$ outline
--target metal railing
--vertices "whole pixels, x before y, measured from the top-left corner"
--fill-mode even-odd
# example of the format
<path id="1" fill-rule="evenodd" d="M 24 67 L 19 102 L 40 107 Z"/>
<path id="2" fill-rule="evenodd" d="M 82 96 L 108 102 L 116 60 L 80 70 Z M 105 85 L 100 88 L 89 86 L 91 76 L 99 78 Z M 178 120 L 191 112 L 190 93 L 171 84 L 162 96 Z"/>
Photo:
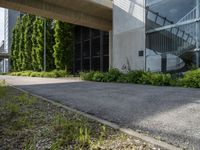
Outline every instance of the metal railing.
<path id="1" fill-rule="evenodd" d="M 153 32 L 148 32 L 147 30 L 147 35 L 148 37 L 154 40 L 150 40 L 151 44 L 149 45 L 151 45 L 150 50 L 151 48 L 155 48 L 151 50 L 158 51 L 164 53 L 169 53 L 177 55 L 180 55 L 192 49 L 196 44 L 196 34 L 194 31 L 194 27 L 191 27 L 194 25 L 188 24 L 178 27 L 174 27 L 163 29 Z M 152 23 L 152 26 L 158 28 L 166 26 L 169 26 L 173 24 L 173 22 L 162 16 L 158 13 L 153 11 L 148 8 L 146 10 L 146 18 L 148 19 L 149 23 Z M 187 21 L 186 19 L 190 17 L 195 14 L 194 13 L 195 9 L 192 9 L 184 18 L 183 16 L 182 21 Z"/>

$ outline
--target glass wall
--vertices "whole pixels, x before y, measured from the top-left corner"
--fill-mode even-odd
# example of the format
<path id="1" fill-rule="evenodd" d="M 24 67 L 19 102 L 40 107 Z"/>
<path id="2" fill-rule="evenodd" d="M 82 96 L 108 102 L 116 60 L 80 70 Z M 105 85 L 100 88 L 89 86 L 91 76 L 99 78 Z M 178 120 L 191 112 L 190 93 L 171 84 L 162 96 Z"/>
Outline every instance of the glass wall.
<path id="1" fill-rule="evenodd" d="M 76 26 L 75 31 L 75 49 L 74 72 L 77 73 L 81 71 L 100 71 L 104 72 L 108 71 L 109 67 L 109 33 L 107 32 L 89 28 L 80 26 Z"/>
<path id="2" fill-rule="evenodd" d="M 157 71 L 169 72 L 173 71 L 178 72 L 182 72 L 190 69 L 195 66 L 199 66 L 199 61 L 200 27 L 200 10 L 199 3 L 200 5 L 200 0 L 146 0 L 146 70 Z M 159 63 L 160 65 L 155 66 Z"/>

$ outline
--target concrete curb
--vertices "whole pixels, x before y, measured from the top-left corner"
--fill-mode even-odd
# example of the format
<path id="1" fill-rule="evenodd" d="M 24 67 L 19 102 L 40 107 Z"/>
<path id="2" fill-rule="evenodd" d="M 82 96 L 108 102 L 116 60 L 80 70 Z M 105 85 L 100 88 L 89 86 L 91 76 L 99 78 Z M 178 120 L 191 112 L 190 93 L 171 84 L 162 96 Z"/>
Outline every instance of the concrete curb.
<path id="1" fill-rule="evenodd" d="M 76 113 L 84 116 L 88 118 L 101 123 L 105 125 L 118 130 L 124 133 L 135 137 L 140 139 L 144 141 L 152 144 L 156 146 L 160 147 L 164 149 L 171 150 L 182 150 L 182 149 L 169 144 L 162 141 L 157 140 L 144 134 L 140 133 L 137 132 L 131 129 L 127 128 L 120 127 L 120 126 L 114 123 L 104 120 L 92 115 L 77 110 L 69 107 L 62 104 L 46 98 L 32 93 L 25 90 L 19 88 L 13 85 L 9 84 L 8 85 L 20 91 L 36 97 L 52 104 L 58 107 L 61 107 L 65 109 Z"/>

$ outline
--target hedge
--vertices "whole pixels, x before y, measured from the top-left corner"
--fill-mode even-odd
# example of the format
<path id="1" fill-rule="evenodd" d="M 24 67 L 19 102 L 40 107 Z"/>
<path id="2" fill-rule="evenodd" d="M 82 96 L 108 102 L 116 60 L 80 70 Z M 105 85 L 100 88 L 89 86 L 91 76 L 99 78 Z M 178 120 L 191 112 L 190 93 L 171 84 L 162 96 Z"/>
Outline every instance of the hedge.
<path id="1" fill-rule="evenodd" d="M 69 76 L 69 73 L 63 70 L 52 70 L 54 71 L 46 72 L 40 72 L 30 71 L 14 72 L 8 73 L 8 75 L 15 76 L 21 76 L 36 77 L 47 77 L 52 78 L 65 77 Z"/>
<path id="2" fill-rule="evenodd" d="M 101 82 L 112 82 L 125 83 L 144 84 L 148 85 L 165 86 L 178 86 L 196 88 L 200 88 L 200 70 L 195 70 L 186 72 L 183 76 L 184 77 L 178 77 L 174 78 L 173 79 L 171 74 L 157 73 L 141 71 L 131 71 L 125 74 L 116 69 L 112 69 L 108 72 L 104 73 L 97 71 L 85 72 L 81 72 L 80 75 L 81 79 L 83 80 Z"/>

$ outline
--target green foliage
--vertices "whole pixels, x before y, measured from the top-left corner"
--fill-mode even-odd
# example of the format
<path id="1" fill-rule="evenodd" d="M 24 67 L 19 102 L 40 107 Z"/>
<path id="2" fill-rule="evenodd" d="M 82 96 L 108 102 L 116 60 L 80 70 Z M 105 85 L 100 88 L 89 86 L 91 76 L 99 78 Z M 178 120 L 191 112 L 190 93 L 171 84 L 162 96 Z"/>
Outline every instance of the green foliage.
<path id="1" fill-rule="evenodd" d="M 12 71 L 22 71 L 26 70 L 43 71 L 44 67 L 44 19 L 37 17 L 31 15 L 25 14 L 23 16 L 19 17 L 15 26 L 13 30 L 12 40 L 11 53 L 11 63 Z M 73 30 L 74 26 L 69 24 L 58 21 L 55 21 L 50 19 L 46 19 L 46 66 L 47 70 L 60 69 L 64 70 L 68 70 L 72 69 L 73 53 L 73 45 L 74 35 Z"/>
<path id="2" fill-rule="evenodd" d="M 25 61 L 25 51 L 24 44 L 25 46 L 24 39 L 25 24 L 27 20 L 26 16 L 22 16 L 24 17 L 21 17 L 20 22 L 19 33 L 20 31 L 19 45 L 18 60 L 18 69 L 20 70 L 24 70 L 25 68 L 25 64 L 26 66 Z"/>
<path id="3" fill-rule="evenodd" d="M 183 78 L 183 79 L 180 80 L 180 84 L 183 86 L 188 87 L 200 88 L 200 70 L 198 69 L 199 70 L 195 70 L 186 72 L 186 73 Z"/>
<path id="4" fill-rule="evenodd" d="M 11 116 L 13 117 L 19 114 L 20 112 L 20 106 L 16 104 L 10 103 L 12 102 L 7 102 L 4 106 L 3 108 L 5 112 L 6 112 Z"/>
<path id="5" fill-rule="evenodd" d="M 47 67 L 46 65 L 47 70 L 51 70 L 55 69 L 54 59 L 53 55 L 54 51 L 53 46 L 55 45 L 54 32 L 53 20 L 49 19 L 46 19 L 46 30 L 47 28 L 46 33 L 46 60 L 47 64 L 46 62 Z"/>
<path id="6" fill-rule="evenodd" d="M 29 128 L 31 126 L 31 122 L 29 121 L 28 117 L 26 117 L 22 116 L 20 119 L 16 120 L 14 126 L 13 124 L 12 130 L 20 130 L 25 128 Z"/>
<path id="7" fill-rule="evenodd" d="M 21 22 L 19 17 L 16 22 L 16 24 L 13 30 L 12 40 L 11 51 L 11 64 L 12 70 L 16 71 L 20 70 L 20 65 L 19 54 L 20 50 L 19 46 L 20 38 L 20 34 L 21 34 L 20 30 Z"/>
<path id="8" fill-rule="evenodd" d="M 130 83 L 141 84 L 156 85 L 160 85 L 167 86 L 171 84 L 172 80 L 171 75 L 169 74 L 156 73 L 140 71 L 131 71 L 126 74 L 123 73 L 116 69 L 111 69 L 109 72 L 105 73 L 96 72 L 82 73 L 80 74 L 81 78 L 81 79 L 85 80 L 101 82 L 113 82 Z"/>
<path id="9" fill-rule="evenodd" d="M 115 69 L 110 69 L 109 72 L 104 74 L 104 78 L 103 81 L 108 82 L 117 82 L 118 80 L 122 75 L 122 74 L 119 70 Z"/>
<path id="10" fill-rule="evenodd" d="M 80 149 L 88 147 L 88 149 L 91 143 L 90 132 L 90 130 L 88 124 L 85 122 L 84 124 L 82 121 L 74 120 L 68 120 L 59 114 L 55 117 L 55 119 L 52 125 L 55 131 L 59 134 L 61 138 L 59 139 L 53 144 L 52 149 L 60 148 L 71 143 L 76 143 L 75 149 Z"/>
<path id="11" fill-rule="evenodd" d="M 93 77 L 95 73 L 95 71 L 90 71 L 92 72 L 80 72 L 80 77 L 82 80 L 93 81 Z"/>
<path id="12" fill-rule="evenodd" d="M 5 80 L 1 81 L 0 82 L 0 98 L 6 97 L 5 96 L 7 91 L 7 87 L 5 81 Z"/>
<path id="13" fill-rule="evenodd" d="M 97 72 L 94 73 L 92 78 L 92 82 L 93 81 L 101 82 L 105 80 L 104 79 L 105 77 L 103 73 L 97 71 Z"/>
<path id="14" fill-rule="evenodd" d="M 30 95 L 23 93 L 25 94 L 22 94 L 18 96 L 15 97 L 15 100 L 21 105 L 31 106 L 32 105 L 36 103 L 37 101 L 37 99 L 33 97 L 30 96 Z"/>
<path id="15" fill-rule="evenodd" d="M 63 69 L 67 70 L 71 69 L 72 65 L 73 57 L 73 35 L 73 30 L 74 26 L 69 24 L 64 23 L 60 21 L 55 21 L 55 25 L 54 32 L 55 32 L 54 36 L 55 40 L 55 44 L 53 48 L 54 48 L 54 55 L 53 53 L 56 69 Z"/>
<path id="16" fill-rule="evenodd" d="M 23 20 L 25 20 L 24 25 L 25 25 L 24 29 L 25 27 L 24 34 L 24 51 L 23 66 L 23 70 L 31 70 L 32 68 L 32 64 L 29 62 L 32 62 L 31 54 L 32 52 L 32 37 L 33 29 L 32 25 L 35 19 L 35 17 L 31 15 L 25 15 L 22 17 L 26 18 Z"/>
<path id="17" fill-rule="evenodd" d="M 82 80 L 94 81 L 101 82 L 115 82 L 126 83 L 143 84 L 161 86 L 182 86 L 187 87 L 200 88 L 200 69 L 186 72 L 183 78 L 178 77 L 174 78 L 169 74 L 159 73 L 148 72 L 140 71 L 131 71 L 125 74 L 115 69 L 111 69 L 110 71 L 106 73 L 102 73 L 93 71 L 85 73 L 84 72 L 80 73 L 80 76 Z"/>
<path id="18" fill-rule="evenodd" d="M 37 77 L 47 77 L 52 78 L 65 77 L 69 76 L 69 73 L 63 70 L 52 70 L 54 71 L 46 72 L 42 72 L 28 71 L 16 72 L 12 72 L 8 75 L 15 76 L 22 76 Z"/>
<path id="19" fill-rule="evenodd" d="M 43 20 L 41 18 L 37 17 L 36 18 L 36 19 L 34 23 L 35 26 L 34 29 L 33 33 L 37 35 L 33 35 L 33 37 L 32 37 L 34 44 L 33 48 L 35 59 L 37 66 L 34 68 L 38 71 L 42 71 L 43 70 L 44 60 L 44 36 L 43 32 L 44 34 L 44 29 Z M 33 38 L 35 38 L 34 40 Z"/>

